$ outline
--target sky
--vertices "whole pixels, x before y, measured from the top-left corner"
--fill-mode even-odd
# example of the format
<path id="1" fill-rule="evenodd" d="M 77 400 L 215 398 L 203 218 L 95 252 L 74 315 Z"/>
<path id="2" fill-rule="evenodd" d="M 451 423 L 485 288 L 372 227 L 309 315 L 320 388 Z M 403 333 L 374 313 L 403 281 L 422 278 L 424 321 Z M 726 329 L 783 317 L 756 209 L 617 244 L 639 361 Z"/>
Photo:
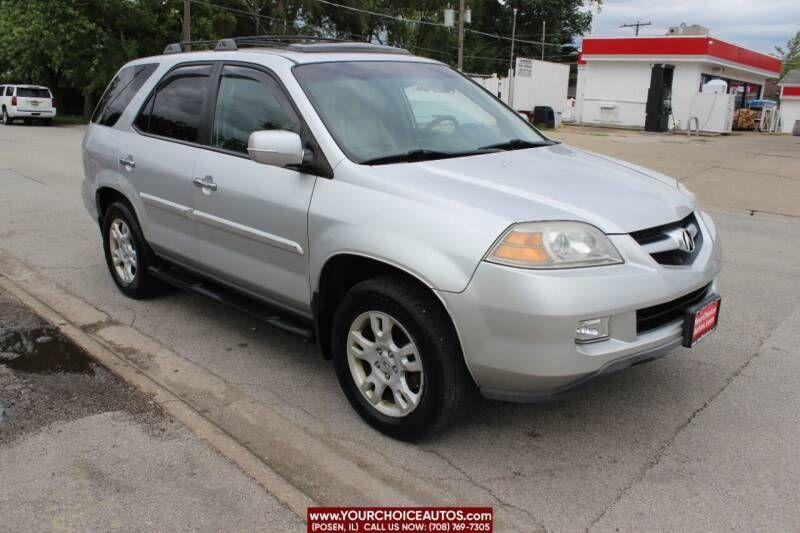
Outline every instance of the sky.
<path id="1" fill-rule="evenodd" d="M 597 36 L 634 36 L 634 28 L 618 28 L 622 23 L 649 22 L 653 25 L 640 28 L 640 35 L 663 35 L 669 27 L 684 22 L 688 25 L 699 24 L 708 28 L 712 36 L 766 53 L 775 53 L 774 46 L 784 46 L 800 29 L 800 0 L 604 0 L 599 13 L 594 20 L 593 34 Z"/>

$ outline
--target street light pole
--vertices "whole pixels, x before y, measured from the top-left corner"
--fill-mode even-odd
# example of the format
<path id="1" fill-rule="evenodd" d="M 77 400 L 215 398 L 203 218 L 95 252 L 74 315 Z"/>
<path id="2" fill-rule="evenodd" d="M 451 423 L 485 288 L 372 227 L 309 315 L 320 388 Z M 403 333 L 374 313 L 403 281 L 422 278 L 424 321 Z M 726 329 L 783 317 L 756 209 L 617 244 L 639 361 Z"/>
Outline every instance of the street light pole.
<path id="1" fill-rule="evenodd" d="M 542 34 L 541 41 L 542 39 L 541 54 L 541 60 L 544 61 L 545 48 L 546 22 L 544 19 L 542 22 Z"/>
<path id="2" fill-rule="evenodd" d="M 465 0 L 460 0 L 459 5 L 458 37 L 458 70 L 463 72 L 463 51 L 464 35 L 465 13 Z"/>

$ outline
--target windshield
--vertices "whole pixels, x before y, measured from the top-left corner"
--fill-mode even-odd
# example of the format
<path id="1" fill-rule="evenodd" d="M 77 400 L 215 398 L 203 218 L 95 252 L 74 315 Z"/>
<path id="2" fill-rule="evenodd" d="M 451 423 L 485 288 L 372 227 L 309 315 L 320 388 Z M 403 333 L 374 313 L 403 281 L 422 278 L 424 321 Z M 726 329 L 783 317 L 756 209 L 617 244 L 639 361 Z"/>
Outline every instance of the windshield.
<path id="1" fill-rule="evenodd" d="M 298 65 L 294 69 L 295 75 L 323 121 L 340 147 L 356 163 L 393 162 L 397 156 L 425 154 L 427 159 L 479 153 L 501 149 L 517 149 L 550 143 L 524 120 L 477 85 L 450 68 L 438 64 L 388 61 L 374 62 L 341 62 Z"/>
<path id="2" fill-rule="evenodd" d="M 17 90 L 17 95 L 20 97 L 45 98 L 50 98 L 50 94 L 48 89 L 38 88 L 29 88 L 19 87 Z"/>

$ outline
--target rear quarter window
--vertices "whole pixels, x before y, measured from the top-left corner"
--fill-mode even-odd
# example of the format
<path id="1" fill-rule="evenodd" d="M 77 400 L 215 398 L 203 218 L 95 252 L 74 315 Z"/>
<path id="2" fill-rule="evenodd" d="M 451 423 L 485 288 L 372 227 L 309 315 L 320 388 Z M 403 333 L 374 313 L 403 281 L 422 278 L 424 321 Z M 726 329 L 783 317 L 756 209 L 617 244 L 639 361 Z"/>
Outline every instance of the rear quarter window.
<path id="1" fill-rule="evenodd" d="M 156 69 L 159 64 L 153 63 L 151 64 L 135 65 L 123 68 L 110 83 L 97 106 L 91 120 L 95 123 L 111 127 L 115 125 L 119 118 L 135 95 Z"/>

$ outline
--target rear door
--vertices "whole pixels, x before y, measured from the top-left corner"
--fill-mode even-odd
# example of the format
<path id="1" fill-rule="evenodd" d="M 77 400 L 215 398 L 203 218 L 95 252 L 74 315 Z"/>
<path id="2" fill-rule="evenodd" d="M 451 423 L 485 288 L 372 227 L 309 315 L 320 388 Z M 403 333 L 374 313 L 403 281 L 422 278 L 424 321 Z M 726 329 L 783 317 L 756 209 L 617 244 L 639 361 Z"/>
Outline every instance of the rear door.
<path id="1" fill-rule="evenodd" d="M 312 141 L 281 85 L 269 72 L 257 67 L 228 63 L 221 70 L 211 111 L 212 121 L 208 149 L 199 151 L 194 172 L 194 212 L 199 240 L 198 257 L 207 271 L 256 295 L 301 311 L 307 310 L 309 305 L 307 213 L 316 177 L 296 170 L 254 163 L 247 155 L 247 144 L 250 133 L 257 130 L 288 130 L 298 132 L 308 143 Z M 213 187 L 201 186 L 212 181 Z"/>
<path id="2" fill-rule="evenodd" d="M 195 265 L 196 239 L 191 215 L 194 190 L 192 178 L 203 130 L 206 126 L 209 87 L 213 65 L 209 63 L 179 65 L 166 73 L 146 102 L 135 121 L 133 131 L 127 134 L 119 153 L 120 169 L 133 184 L 144 207 L 142 222 L 147 240 L 161 254 L 191 265 Z"/>
<path id="3" fill-rule="evenodd" d="M 126 66 L 121 69 L 109 84 L 99 101 L 82 142 L 86 192 L 92 192 L 98 185 L 110 185 L 120 189 L 138 206 L 135 192 L 128 187 L 127 171 L 121 169 L 118 161 L 120 148 L 127 148 L 132 134 L 130 128 L 116 128 L 117 122 L 132 100 L 158 67 L 157 63 Z"/>
<path id="4" fill-rule="evenodd" d="M 52 96 L 49 89 L 41 87 L 34 87 L 18 86 L 16 91 L 17 101 L 17 110 L 36 113 L 37 112 L 47 112 L 52 111 Z"/>

